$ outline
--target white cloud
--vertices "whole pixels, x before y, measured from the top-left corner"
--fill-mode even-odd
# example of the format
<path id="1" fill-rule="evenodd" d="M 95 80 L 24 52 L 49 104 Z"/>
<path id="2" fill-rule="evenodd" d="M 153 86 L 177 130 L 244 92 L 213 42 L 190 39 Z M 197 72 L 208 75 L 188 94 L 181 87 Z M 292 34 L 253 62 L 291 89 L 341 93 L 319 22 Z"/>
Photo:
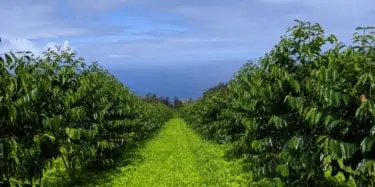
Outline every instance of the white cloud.
<path id="1" fill-rule="evenodd" d="M 271 5 L 281 5 L 285 4 L 290 5 L 294 4 L 301 5 L 308 7 L 314 10 L 315 16 L 329 16 L 325 18 L 330 20 L 330 16 L 341 16 L 344 18 L 355 18 L 360 16 L 367 15 L 374 10 L 375 6 L 375 1 L 371 0 L 256 0 L 261 3 L 265 3 Z"/>
<path id="2" fill-rule="evenodd" d="M 75 27 L 66 23 L 64 23 L 60 16 L 57 13 L 59 9 L 58 5 L 54 3 L 56 1 L 35 1 L 33 4 L 29 1 L 22 0 L 18 1 L 6 1 L 1 3 L 0 12 L 0 37 L 11 38 L 36 39 L 43 38 L 52 38 L 62 36 L 71 36 L 83 34 L 89 32 L 89 30 L 82 28 Z"/>
<path id="3" fill-rule="evenodd" d="M 60 50 L 67 51 L 74 51 L 75 49 L 70 45 L 69 41 L 64 41 L 64 44 L 60 44 L 53 42 L 48 43 L 44 48 L 44 52 L 45 51 L 49 49 L 56 51 L 58 51 L 58 48 L 60 48 Z"/>
<path id="4" fill-rule="evenodd" d="M 128 60 L 130 63 L 135 62 L 141 62 L 145 64 L 148 62 L 159 63 L 168 61 L 169 64 L 181 62 L 188 58 L 190 64 L 196 61 L 218 60 L 222 59 L 226 60 L 235 59 L 257 58 L 270 50 L 278 41 L 280 36 L 285 34 L 287 28 L 293 25 L 293 19 L 299 19 L 306 21 L 317 22 L 321 24 L 327 33 L 332 33 L 338 36 L 342 41 L 346 42 L 350 39 L 355 27 L 360 25 L 373 23 L 372 17 L 368 16 L 371 8 L 375 6 L 375 1 L 371 0 L 332 0 L 328 1 L 324 0 L 279 0 L 235 1 L 225 2 L 220 0 L 212 1 L 209 3 L 196 0 L 186 1 L 163 1 L 163 3 L 152 1 L 151 5 L 145 0 L 140 0 L 145 9 L 149 9 L 155 11 L 155 17 L 159 14 L 163 15 L 166 13 L 177 18 L 184 23 L 188 31 L 176 36 L 162 36 L 155 40 L 138 41 L 135 43 L 125 43 L 122 45 L 110 45 L 107 51 L 125 50 L 132 55 Z M 104 49 L 102 52 L 106 53 Z"/>
<path id="5" fill-rule="evenodd" d="M 165 0 L 99 0 L 95 1 L 83 0 L 69 0 L 62 3 L 55 0 L 38 0 L 34 1 L 22 0 L 15 1 L 5 0 L 7 3 L 0 5 L 0 36 L 11 39 L 18 38 L 25 41 L 19 45 L 25 48 L 35 50 L 46 49 L 44 43 L 69 39 L 79 48 L 79 56 L 84 56 L 107 64 L 120 62 L 139 63 L 159 63 L 166 62 L 173 63 L 193 61 L 221 60 L 251 58 L 256 58 L 269 50 L 285 32 L 287 27 L 293 24 L 293 19 L 299 19 L 321 23 L 328 33 L 333 33 L 344 39 L 350 39 L 354 27 L 374 22 L 369 14 L 375 10 L 375 1 L 371 0 L 238 0 L 231 1 L 219 0 L 191 0 L 187 1 Z M 134 9 L 130 12 L 116 13 L 112 15 L 112 10 L 118 9 L 122 6 L 127 6 Z M 132 29 L 123 31 L 126 25 Z M 79 36 L 72 38 L 65 38 L 71 36 Z M 50 46 L 56 43 L 51 43 L 46 46 Z M 133 28 L 136 33 L 131 33 Z M 163 29 L 172 32 L 164 32 Z M 92 32 L 100 32 L 96 35 Z"/>
<path id="6" fill-rule="evenodd" d="M 65 41 L 64 44 L 60 44 L 53 42 L 51 42 L 43 46 L 39 46 L 32 42 L 32 41 L 25 39 L 2 39 L 2 43 L 0 43 L 0 54 L 10 52 L 10 51 L 15 52 L 24 52 L 28 51 L 33 53 L 34 55 L 38 56 L 42 54 L 42 52 L 43 52 L 50 48 L 52 50 L 57 52 L 58 51 L 57 46 L 59 46 L 60 50 L 67 51 L 74 51 L 74 49 L 69 43 L 69 41 Z"/>
<path id="7" fill-rule="evenodd" d="M 13 52 L 22 52 L 29 51 L 35 54 L 40 54 L 41 52 L 40 48 L 37 47 L 34 43 L 29 40 L 25 39 L 9 39 L 3 38 L 2 41 L 2 43 L 0 43 L 0 53 L 8 52 L 12 51 Z"/>
<path id="8" fill-rule="evenodd" d="M 75 51 L 73 47 L 70 46 L 69 41 L 64 41 L 64 44 L 51 43 L 47 44 L 44 48 L 46 49 L 43 51 L 51 50 L 49 51 L 54 51 L 56 53 L 60 55 L 64 52 L 73 53 Z M 42 55 L 40 56 L 43 58 L 46 56 Z"/>
<path id="9" fill-rule="evenodd" d="M 126 58 L 130 56 L 126 54 L 112 54 L 108 56 L 110 57 L 108 58 Z"/>
<path id="10" fill-rule="evenodd" d="M 130 0 L 94 0 L 96 1 L 88 0 L 68 0 L 69 3 L 73 8 L 81 10 L 84 10 L 88 12 L 95 12 L 104 11 L 112 8 L 116 8 L 121 5 L 129 1 Z"/>

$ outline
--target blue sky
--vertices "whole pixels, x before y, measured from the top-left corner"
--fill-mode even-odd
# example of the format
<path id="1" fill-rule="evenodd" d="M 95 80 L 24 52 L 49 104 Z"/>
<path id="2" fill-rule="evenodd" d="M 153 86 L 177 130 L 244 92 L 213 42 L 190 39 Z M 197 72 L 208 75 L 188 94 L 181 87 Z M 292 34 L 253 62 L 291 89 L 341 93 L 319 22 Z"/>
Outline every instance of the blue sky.
<path id="1" fill-rule="evenodd" d="M 58 0 L 0 0 L 0 32 L 3 42 L 0 46 L 0 52 L 12 50 L 30 50 L 38 54 L 53 44 L 61 44 L 67 41 L 79 54 L 90 61 L 95 60 L 108 69 L 135 92 L 139 94 L 144 94 L 149 91 L 162 95 L 185 97 L 197 97 L 205 89 L 219 82 L 228 80 L 239 67 L 248 60 L 255 60 L 271 49 L 285 32 L 287 27 L 292 26 L 294 19 L 298 19 L 320 23 L 325 29 L 327 33 L 333 33 L 338 36 L 340 40 L 346 42 L 350 40 L 355 27 L 365 25 L 375 25 L 375 1 L 370 0 L 216 0 Z"/>

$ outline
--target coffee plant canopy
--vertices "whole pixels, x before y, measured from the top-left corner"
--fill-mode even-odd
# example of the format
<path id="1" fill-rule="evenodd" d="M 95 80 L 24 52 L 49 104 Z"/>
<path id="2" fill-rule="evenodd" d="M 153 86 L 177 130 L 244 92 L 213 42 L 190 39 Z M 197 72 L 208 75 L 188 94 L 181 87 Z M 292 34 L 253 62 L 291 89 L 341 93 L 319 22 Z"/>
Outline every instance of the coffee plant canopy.
<path id="1" fill-rule="evenodd" d="M 247 168 L 254 174 L 254 181 L 271 185 L 302 186 L 328 186 L 332 184 L 366 186 L 373 186 L 375 181 L 375 107 L 374 103 L 375 73 L 375 27 L 357 27 L 353 37 L 352 44 L 346 45 L 338 40 L 334 35 L 327 35 L 319 24 L 296 20 L 296 25 L 288 29 L 287 34 L 280 39 L 279 43 L 256 64 L 250 62 L 245 64 L 226 85 L 221 85 L 207 93 L 196 102 L 185 106 L 183 115 L 186 121 L 198 132 L 208 138 L 223 142 L 232 142 L 236 147 L 230 152 L 232 156 L 241 156 L 247 160 Z"/>
<path id="2" fill-rule="evenodd" d="M 30 185 L 36 184 L 37 179 L 41 180 L 44 170 L 51 167 L 54 159 L 61 158 L 68 173 L 73 180 L 76 176 L 77 168 L 92 165 L 96 167 L 110 165 L 117 154 L 128 147 L 154 134 L 171 116 L 171 110 L 163 104 L 157 103 L 149 103 L 134 94 L 111 74 L 96 63 L 88 64 L 81 58 L 77 58 L 75 53 L 68 50 L 47 50 L 41 57 L 36 57 L 29 53 L 6 53 L 1 55 L 0 60 L 0 167 L 1 184 L 6 186 L 11 184 Z"/>

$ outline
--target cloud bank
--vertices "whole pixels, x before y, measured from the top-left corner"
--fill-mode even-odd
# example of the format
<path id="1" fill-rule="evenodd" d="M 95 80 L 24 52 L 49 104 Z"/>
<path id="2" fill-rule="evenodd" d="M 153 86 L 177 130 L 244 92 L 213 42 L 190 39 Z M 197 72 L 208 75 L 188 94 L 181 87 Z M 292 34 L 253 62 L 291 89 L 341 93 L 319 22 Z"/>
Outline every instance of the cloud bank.
<path id="1" fill-rule="evenodd" d="M 297 19 L 320 23 L 325 29 L 327 33 L 333 33 L 345 42 L 349 42 L 355 27 L 365 25 L 375 25 L 375 1 L 371 0 L 240 0 L 227 1 L 221 0 L 189 1 L 175 0 L 99 0 L 95 1 L 83 0 L 78 1 L 74 0 L 38 0 L 34 1 L 22 0 L 2 0 L 0 8 L 0 36 L 4 40 L 0 45 L 0 52 L 11 50 L 28 50 L 39 53 L 50 45 L 67 41 L 83 56 L 89 60 L 98 61 L 106 68 L 119 70 L 124 69 L 162 69 L 161 67 L 175 68 L 198 66 L 203 63 L 209 63 L 213 66 L 231 66 L 224 62 L 242 63 L 249 59 L 256 59 L 269 51 L 284 33 L 288 27 L 294 25 L 293 20 Z M 224 78 L 234 72 L 228 70 L 228 72 L 221 72 Z"/>

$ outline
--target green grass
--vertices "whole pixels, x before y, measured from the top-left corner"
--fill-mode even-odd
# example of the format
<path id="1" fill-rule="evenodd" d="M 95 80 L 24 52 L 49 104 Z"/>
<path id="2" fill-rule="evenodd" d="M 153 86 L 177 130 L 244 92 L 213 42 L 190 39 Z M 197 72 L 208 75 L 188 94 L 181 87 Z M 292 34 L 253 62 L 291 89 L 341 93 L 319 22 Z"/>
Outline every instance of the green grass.
<path id="1" fill-rule="evenodd" d="M 218 186 L 244 186 L 247 182 L 248 176 L 241 172 L 241 161 L 227 161 L 223 158 L 226 147 L 221 145 L 213 144 L 201 139 L 197 134 L 187 127 L 183 120 L 179 119 L 171 119 L 165 126 L 158 135 L 149 141 L 133 155 L 125 159 L 132 160 L 126 164 L 103 174 L 97 180 L 93 180 L 85 186 L 148 186 Z"/>
<path id="2" fill-rule="evenodd" d="M 118 166 L 112 169 L 100 171 L 81 171 L 78 177 L 81 185 L 73 185 L 70 181 L 65 169 L 60 158 L 54 161 L 54 167 L 45 172 L 44 186 L 59 186 L 63 187 L 80 186 L 88 186 L 86 187 L 98 186 L 103 187 L 108 186 L 140 186 L 144 187 L 155 186 L 161 187 L 166 186 L 274 186 L 275 183 L 266 178 L 258 182 L 251 181 L 251 174 L 242 172 L 242 166 L 244 165 L 241 160 L 235 160 L 227 161 L 223 158 L 226 151 L 230 148 L 229 145 L 221 145 L 209 142 L 200 138 L 197 134 L 186 125 L 182 119 L 177 118 L 169 121 L 161 130 L 158 135 L 136 147 L 127 150 L 119 161 Z M 343 186 L 355 186 L 352 179 L 348 182 L 344 182 L 343 176 L 330 177 L 330 172 L 325 172 L 326 177 Z"/>

